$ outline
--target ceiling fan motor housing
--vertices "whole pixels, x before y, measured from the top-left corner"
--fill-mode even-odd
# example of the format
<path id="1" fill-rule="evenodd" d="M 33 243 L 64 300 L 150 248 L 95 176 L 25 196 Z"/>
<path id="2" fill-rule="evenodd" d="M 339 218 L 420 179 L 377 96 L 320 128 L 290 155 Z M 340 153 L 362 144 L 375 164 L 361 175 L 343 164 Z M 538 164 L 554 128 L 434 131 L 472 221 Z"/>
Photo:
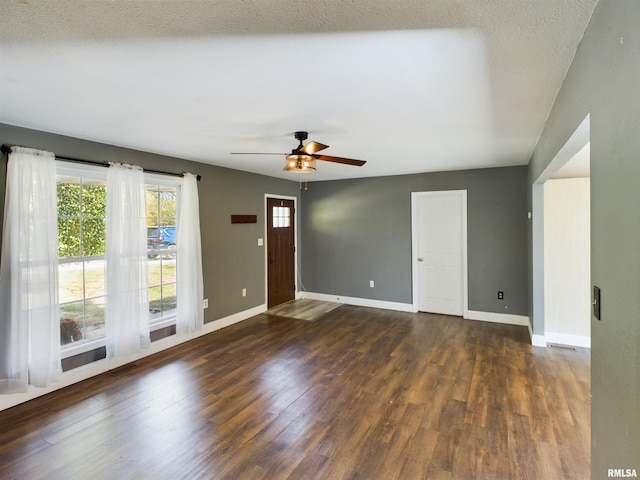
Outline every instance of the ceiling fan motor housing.
<path id="1" fill-rule="evenodd" d="M 307 139 L 308 137 L 308 132 L 304 131 L 296 131 L 294 134 L 295 139 L 299 140 L 301 142 Z"/>

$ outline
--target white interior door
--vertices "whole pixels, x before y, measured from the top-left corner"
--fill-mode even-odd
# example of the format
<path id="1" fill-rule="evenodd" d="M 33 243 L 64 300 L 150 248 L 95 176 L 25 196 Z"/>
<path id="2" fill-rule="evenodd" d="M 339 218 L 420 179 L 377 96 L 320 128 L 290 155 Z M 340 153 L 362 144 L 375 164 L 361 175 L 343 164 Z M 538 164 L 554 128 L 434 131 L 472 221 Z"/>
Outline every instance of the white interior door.
<path id="1" fill-rule="evenodd" d="M 415 226 L 417 231 L 416 248 L 414 255 L 415 267 L 417 274 L 417 289 L 418 311 L 462 316 L 464 311 L 464 268 L 466 243 L 463 239 L 463 234 L 466 235 L 466 191 L 446 191 L 444 192 L 417 192 L 414 203 Z"/>

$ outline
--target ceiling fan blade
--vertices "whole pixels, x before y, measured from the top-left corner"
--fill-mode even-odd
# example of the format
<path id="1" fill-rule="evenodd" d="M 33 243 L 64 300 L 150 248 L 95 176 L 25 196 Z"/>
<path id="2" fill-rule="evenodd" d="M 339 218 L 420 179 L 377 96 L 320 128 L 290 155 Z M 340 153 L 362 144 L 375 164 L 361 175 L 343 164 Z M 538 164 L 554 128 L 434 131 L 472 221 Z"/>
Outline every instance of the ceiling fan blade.
<path id="1" fill-rule="evenodd" d="M 276 153 L 258 152 L 230 152 L 230 154 L 241 155 L 288 155 L 288 153 Z"/>
<path id="2" fill-rule="evenodd" d="M 300 150 L 309 155 L 311 155 L 317 152 L 325 149 L 329 147 L 328 145 L 325 145 L 318 142 L 312 141 L 306 145 L 300 149 Z"/>
<path id="3" fill-rule="evenodd" d="M 330 162 L 343 164 L 355 166 L 362 166 L 367 162 L 365 161 L 352 159 L 339 157 L 330 156 L 322 155 L 313 155 L 318 160 L 328 161 Z"/>

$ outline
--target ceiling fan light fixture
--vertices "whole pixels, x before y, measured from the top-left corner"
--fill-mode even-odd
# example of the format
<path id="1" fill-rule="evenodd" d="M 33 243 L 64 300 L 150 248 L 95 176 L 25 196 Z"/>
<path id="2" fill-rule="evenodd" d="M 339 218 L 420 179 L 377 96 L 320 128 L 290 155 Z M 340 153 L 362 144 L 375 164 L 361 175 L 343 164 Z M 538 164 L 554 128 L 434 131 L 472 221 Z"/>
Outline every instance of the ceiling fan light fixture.
<path id="1" fill-rule="evenodd" d="M 313 156 L 306 155 L 291 154 L 286 156 L 286 158 L 284 170 L 287 171 L 297 173 L 312 173 L 316 171 L 316 160 Z"/>
<path id="2" fill-rule="evenodd" d="M 299 141 L 299 145 L 295 148 L 291 150 L 291 154 L 281 153 L 267 153 L 263 152 L 255 153 L 230 152 L 233 154 L 246 155 L 285 155 L 285 160 L 284 171 L 301 174 L 312 173 L 316 171 L 316 160 L 360 167 L 364 165 L 366 161 L 352 159 L 348 158 L 324 155 L 315 153 L 330 147 L 327 145 L 312 141 L 303 146 L 303 141 L 308 138 L 308 133 L 304 131 L 298 131 L 294 133 L 295 139 Z"/>

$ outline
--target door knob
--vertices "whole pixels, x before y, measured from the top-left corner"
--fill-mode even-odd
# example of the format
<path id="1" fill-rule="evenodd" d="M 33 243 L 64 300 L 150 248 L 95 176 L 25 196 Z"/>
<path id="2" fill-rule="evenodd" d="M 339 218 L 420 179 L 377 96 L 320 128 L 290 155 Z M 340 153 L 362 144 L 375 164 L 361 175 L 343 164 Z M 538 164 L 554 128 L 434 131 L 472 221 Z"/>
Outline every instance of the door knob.
<path id="1" fill-rule="evenodd" d="M 417 259 L 419 261 L 417 262 L 422 262 L 423 261 L 423 257 L 422 259 L 421 257 Z"/>

